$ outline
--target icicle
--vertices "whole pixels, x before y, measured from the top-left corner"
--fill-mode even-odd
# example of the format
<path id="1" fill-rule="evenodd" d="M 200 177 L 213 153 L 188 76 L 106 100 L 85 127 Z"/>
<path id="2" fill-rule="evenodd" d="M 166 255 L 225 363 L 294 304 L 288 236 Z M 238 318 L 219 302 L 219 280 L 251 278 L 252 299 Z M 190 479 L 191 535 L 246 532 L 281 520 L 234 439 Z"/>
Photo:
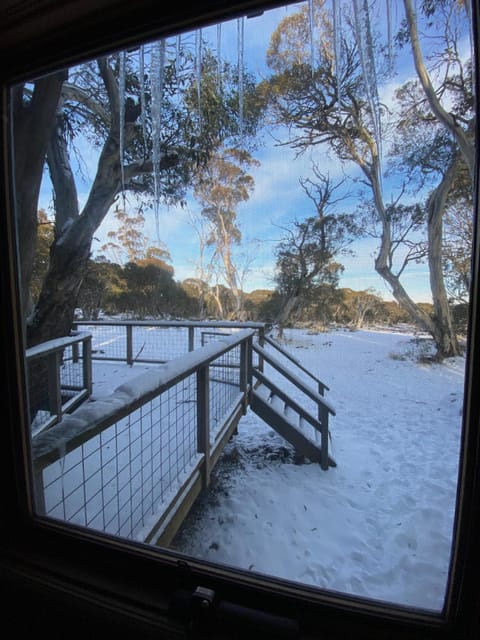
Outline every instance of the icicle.
<path id="1" fill-rule="evenodd" d="M 140 48 L 140 56 L 139 73 L 140 77 L 139 81 L 140 87 L 140 95 L 141 117 L 142 136 L 143 138 L 144 146 L 146 146 L 147 137 L 146 124 L 146 107 L 145 84 L 145 49 L 143 45 Z"/>
<path id="2" fill-rule="evenodd" d="M 152 153 L 153 167 L 154 189 L 154 208 L 158 226 L 158 216 L 160 196 L 160 149 L 161 113 L 163 94 L 164 68 L 165 60 L 165 40 L 163 39 L 153 45 L 152 54 L 151 85 L 152 107 L 151 105 L 152 125 Z"/>
<path id="3" fill-rule="evenodd" d="M 374 52 L 369 13 L 368 0 L 363 0 L 362 6 L 358 6 L 361 0 L 354 0 L 353 4 L 354 10 L 354 21 L 356 38 L 358 47 L 362 71 L 368 101 L 371 113 L 375 140 L 380 164 L 382 155 L 380 110 Z M 381 167 L 379 177 L 381 181 Z"/>
<path id="4" fill-rule="evenodd" d="M 221 59 L 221 36 L 222 38 L 221 29 L 221 23 L 218 23 L 217 26 L 217 86 L 219 93 L 221 90 L 221 68 L 222 64 Z"/>
<path id="5" fill-rule="evenodd" d="M 119 65 L 119 157 L 121 173 L 121 181 L 122 193 L 124 193 L 125 187 L 124 164 L 124 154 L 125 132 L 125 96 L 126 74 L 125 65 L 126 67 L 126 52 L 122 51 L 120 54 Z"/>
<path id="6" fill-rule="evenodd" d="M 392 22 L 392 11 L 391 0 L 386 0 L 387 27 L 387 40 L 388 62 L 388 73 L 391 74 L 393 70 L 393 45 Z"/>
<path id="7" fill-rule="evenodd" d="M 238 42 L 237 46 L 238 52 L 238 83 L 239 105 L 239 123 L 240 141 L 242 145 L 243 143 L 244 108 L 244 76 L 243 72 L 244 62 L 244 18 L 237 18 L 237 30 Z"/>
<path id="8" fill-rule="evenodd" d="M 341 5 L 341 0 L 333 0 L 333 27 L 334 31 L 333 35 L 334 43 L 335 69 L 338 102 L 340 102 L 342 91 L 341 66 L 342 46 L 342 28 Z"/>
<path id="9" fill-rule="evenodd" d="M 315 28 L 314 19 L 314 7 L 313 0 L 309 0 L 308 10 L 309 18 L 309 28 L 310 50 L 310 63 L 312 76 L 313 78 L 314 72 L 315 59 L 314 48 L 314 26 Z"/>
<path id="10" fill-rule="evenodd" d="M 181 46 L 181 35 L 177 35 L 176 40 L 176 55 L 175 68 L 177 80 L 179 78 L 180 74 L 180 68 Z"/>
<path id="11" fill-rule="evenodd" d="M 195 33 L 195 47 L 196 51 L 195 56 L 196 81 L 197 95 L 198 121 L 199 125 L 199 129 L 200 135 L 202 130 L 202 116 L 201 93 L 201 83 L 202 61 L 202 31 L 201 29 Z"/>

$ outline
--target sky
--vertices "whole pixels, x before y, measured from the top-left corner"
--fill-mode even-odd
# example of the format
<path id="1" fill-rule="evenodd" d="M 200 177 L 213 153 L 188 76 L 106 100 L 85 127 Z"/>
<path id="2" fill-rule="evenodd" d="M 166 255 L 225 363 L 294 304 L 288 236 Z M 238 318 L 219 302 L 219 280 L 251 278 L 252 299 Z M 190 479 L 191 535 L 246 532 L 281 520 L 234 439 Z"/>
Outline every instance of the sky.
<path id="1" fill-rule="evenodd" d="M 242 247 L 237 250 L 237 262 L 240 271 L 245 270 L 244 290 L 249 291 L 262 288 L 274 289 L 274 249 L 291 223 L 314 214 L 313 204 L 305 195 L 299 184 L 299 178 L 311 176 L 311 161 L 315 161 L 323 172 L 329 174 L 332 179 L 342 179 L 345 171 L 349 177 L 359 176 L 356 167 L 344 167 L 323 148 L 318 147 L 298 158 L 288 146 L 278 146 L 268 131 L 264 135 L 264 143 L 255 156 L 262 164 L 250 171 L 255 181 L 255 189 L 249 200 L 238 206 L 237 219 L 243 238 Z M 198 275 L 199 247 L 198 238 L 188 219 L 201 211 L 198 204 L 189 196 L 186 208 L 174 207 L 162 207 L 157 221 L 151 213 L 148 217 L 144 233 L 154 242 L 158 240 L 166 245 L 171 255 L 177 281 Z M 362 238 L 352 245 L 353 255 L 338 258 L 344 267 L 339 286 L 360 290 L 372 289 L 385 299 L 392 299 L 389 289 L 374 269 L 374 259 L 378 241 L 371 238 Z M 265 57 L 271 34 L 281 19 L 304 3 L 267 11 L 261 16 L 244 19 L 244 61 L 246 69 L 263 77 L 268 73 Z M 402 280 L 413 299 L 419 301 L 430 301 L 428 270 L 424 264 L 410 266 L 403 275 Z M 381 101 L 391 105 L 394 88 L 414 75 L 410 53 L 405 49 L 399 58 L 395 74 L 386 85 L 379 87 Z M 236 63 L 238 56 L 237 21 L 232 21 L 222 26 L 222 57 Z M 95 235 L 93 247 L 94 253 L 106 240 L 108 231 L 115 227 L 113 215 L 109 214 Z M 91 180 L 94 174 L 96 157 L 89 148 L 82 148 L 84 167 Z M 346 187 L 354 196 L 341 205 L 352 212 L 358 202 L 358 188 L 350 184 Z M 392 3 L 392 29 L 399 25 L 403 4 L 399 0 Z M 43 184 L 41 205 L 48 209 L 51 199 L 47 177 Z M 202 36 L 216 47 L 216 26 L 202 29 Z M 384 12 L 371 15 L 379 28 L 385 30 Z M 80 202 L 85 201 L 88 193 L 88 184 L 80 181 L 79 196 Z M 386 181 L 384 185 L 386 202 L 393 195 L 395 186 Z"/>

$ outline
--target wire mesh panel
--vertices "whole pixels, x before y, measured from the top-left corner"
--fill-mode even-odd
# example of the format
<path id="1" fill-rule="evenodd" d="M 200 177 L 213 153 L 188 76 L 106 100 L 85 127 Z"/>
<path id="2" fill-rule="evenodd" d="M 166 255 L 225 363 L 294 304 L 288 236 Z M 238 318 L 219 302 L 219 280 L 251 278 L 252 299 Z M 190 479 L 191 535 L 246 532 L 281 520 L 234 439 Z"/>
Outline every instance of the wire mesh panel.
<path id="1" fill-rule="evenodd" d="M 179 486 L 198 460 L 196 428 L 197 416 L 195 375 L 191 375 L 67 454 L 59 451 L 60 459 L 43 470 L 42 477 L 45 511 L 48 516 L 122 537 L 143 539 L 142 531 L 149 523 L 149 518 L 162 511 L 162 507 L 178 490 Z"/>
<path id="2" fill-rule="evenodd" d="M 240 391 L 240 347 L 238 346 L 224 354 L 219 358 L 213 361 L 210 365 L 210 430 L 211 436 L 215 436 L 221 428 L 225 419 L 231 411 L 233 406 L 238 403 L 238 398 Z"/>
<path id="3" fill-rule="evenodd" d="M 154 326 L 134 325 L 132 328 L 132 339 L 133 349 L 132 354 L 134 362 L 166 362 L 188 352 L 188 330 L 186 327 Z"/>
<path id="4" fill-rule="evenodd" d="M 92 324 L 81 324 L 81 326 L 92 335 L 92 357 L 96 359 L 105 359 L 127 361 L 127 330 L 126 325 Z"/>

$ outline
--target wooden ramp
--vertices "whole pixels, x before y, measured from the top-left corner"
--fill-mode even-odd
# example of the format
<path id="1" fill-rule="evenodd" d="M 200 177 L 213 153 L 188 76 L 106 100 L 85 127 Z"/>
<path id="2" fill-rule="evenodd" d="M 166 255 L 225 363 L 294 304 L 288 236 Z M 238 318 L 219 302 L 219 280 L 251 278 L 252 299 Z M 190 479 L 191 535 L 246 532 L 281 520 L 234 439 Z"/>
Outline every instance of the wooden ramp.
<path id="1" fill-rule="evenodd" d="M 252 387 L 250 401 L 251 409 L 300 453 L 313 462 L 318 462 L 324 470 L 337 465 L 328 452 L 329 436 L 328 421 L 330 415 L 335 415 L 335 411 L 319 391 L 312 389 L 298 376 L 292 372 L 292 366 L 288 366 L 269 351 L 255 344 L 253 348 L 259 357 L 259 366 L 252 369 L 252 373 L 255 383 Z M 281 388 L 282 380 L 288 381 L 312 401 L 318 408 L 317 417 L 291 397 L 290 393 Z M 279 374 L 275 377 L 281 382 L 276 384 L 262 370 L 266 362 Z M 302 368 L 301 364 L 280 348 L 281 355 L 286 356 L 290 363 Z M 317 380 L 319 390 L 323 390 L 327 387 Z M 272 339 L 269 343 L 275 350 L 278 346 Z M 312 439 L 309 434 L 314 434 Z"/>

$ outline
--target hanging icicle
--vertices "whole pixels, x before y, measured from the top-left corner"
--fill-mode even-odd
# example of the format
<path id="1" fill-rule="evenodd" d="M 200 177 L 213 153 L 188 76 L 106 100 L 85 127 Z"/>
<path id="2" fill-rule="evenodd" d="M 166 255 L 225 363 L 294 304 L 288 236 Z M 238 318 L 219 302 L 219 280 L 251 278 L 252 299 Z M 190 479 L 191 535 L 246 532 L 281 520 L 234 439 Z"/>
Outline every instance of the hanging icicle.
<path id="1" fill-rule="evenodd" d="M 369 11 L 368 0 L 354 0 L 353 4 L 354 12 L 354 25 L 360 60 L 367 98 L 371 114 L 374 134 L 380 165 L 382 156 L 382 144 L 380 106 L 378 94 L 377 78 L 372 34 Z M 379 177 L 381 181 L 381 165 L 379 171 Z"/>
<path id="2" fill-rule="evenodd" d="M 121 175 L 121 185 L 123 197 L 124 197 L 125 186 L 124 163 L 125 130 L 125 99 L 126 77 L 126 52 L 122 51 L 120 54 L 119 63 L 119 156 Z"/>
<path id="3" fill-rule="evenodd" d="M 310 55 L 310 59 L 311 73 L 313 78 L 314 73 L 315 63 L 314 36 L 315 31 L 314 8 L 314 4 L 313 0 L 309 0 L 308 8 L 309 26 Z"/>
<path id="4" fill-rule="evenodd" d="M 175 66 L 175 70 L 177 79 L 177 81 L 180 75 L 180 69 L 181 47 L 181 35 L 177 35 L 176 40 L 176 51 Z"/>
<path id="5" fill-rule="evenodd" d="M 340 102 L 342 93 L 342 80 L 341 76 L 342 60 L 342 25 L 341 4 L 341 0 L 333 0 L 333 31 L 334 29 L 333 38 L 334 42 L 335 72 L 337 91 L 337 96 L 338 102 Z"/>
<path id="6" fill-rule="evenodd" d="M 146 106 L 145 83 L 145 47 L 142 45 L 140 48 L 139 73 L 140 77 L 139 81 L 140 87 L 140 96 L 141 118 L 142 135 L 143 139 L 144 147 L 146 147 L 147 136 L 146 123 Z"/>
<path id="7" fill-rule="evenodd" d="M 244 108 L 244 18 L 242 17 L 237 19 L 237 36 L 238 44 L 237 42 L 238 60 L 238 85 L 239 107 L 239 123 L 240 143 L 243 147 Z"/>
<path id="8" fill-rule="evenodd" d="M 387 40 L 388 72 L 390 75 L 393 71 L 393 61 L 394 57 L 393 52 L 393 39 L 392 16 L 392 0 L 386 0 L 387 27 Z"/>
<path id="9" fill-rule="evenodd" d="M 199 135 L 202 131 L 202 116 L 201 93 L 201 83 L 202 61 L 203 50 L 202 49 L 202 31 L 201 29 L 195 32 L 195 61 L 196 79 L 197 99 L 198 121 Z"/>
<path id="10" fill-rule="evenodd" d="M 221 51 L 221 39 L 222 35 L 221 28 L 221 23 L 218 23 L 217 26 L 217 88 L 220 94 L 221 88 L 221 70 L 222 66 Z"/>
<path id="11" fill-rule="evenodd" d="M 154 189 L 154 208 L 158 232 L 158 219 L 160 196 L 160 159 L 161 115 L 163 96 L 164 73 L 165 59 L 165 40 L 163 39 L 153 44 L 151 56 L 151 88 L 152 104 L 151 108 L 152 126 L 152 153 L 153 167 Z"/>

